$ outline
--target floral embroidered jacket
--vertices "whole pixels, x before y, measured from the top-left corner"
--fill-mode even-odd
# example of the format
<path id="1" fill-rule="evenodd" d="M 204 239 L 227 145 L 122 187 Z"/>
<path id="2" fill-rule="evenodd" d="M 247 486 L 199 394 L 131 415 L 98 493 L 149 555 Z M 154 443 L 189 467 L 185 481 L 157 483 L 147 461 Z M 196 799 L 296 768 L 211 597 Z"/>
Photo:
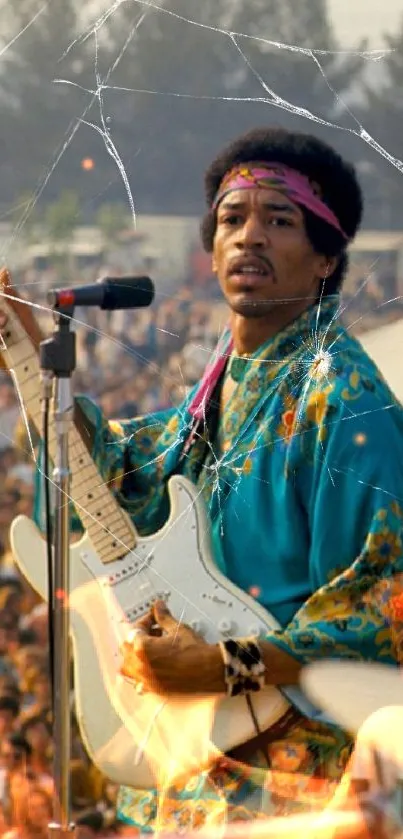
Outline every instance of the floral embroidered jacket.
<path id="1" fill-rule="evenodd" d="M 101 473 L 144 536 L 161 527 L 168 515 L 167 478 L 179 471 L 196 484 L 205 499 L 211 525 L 216 563 L 228 578 L 270 610 L 282 628 L 270 634 L 269 640 L 304 663 L 325 657 L 397 662 L 399 626 L 392 609 L 403 567 L 402 533 L 403 499 L 403 411 L 365 351 L 337 320 L 338 300 L 333 298 L 314 306 L 270 340 L 245 364 L 243 375 L 218 422 L 216 438 L 206 444 L 203 433 L 182 457 L 192 418 L 188 411 L 194 392 L 177 408 L 132 420 L 107 422 L 90 399 L 80 401 L 95 430 L 94 457 Z M 331 786 L 340 778 L 352 744 L 347 735 L 334 726 L 311 720 L 270 749 L 272 769 L 278 771 L 262 784 L 268 796 L 280 785 L 283 804 L 276 803 L 275 812 L 286 812 L 285 798 L 307 804 L 313 794 L 312 779 L 319 777 Z M 168 830 L 202 824 L 224 794 L 227 819 L 262 813 L 263 804 L 254 797 L 258 786 L 243 766 L 220 770 L 219 794 L 216 775 L 203 775 L 191 780 L 188 790 L 173 790 L 164 800 L 164 818 L 157 823 Z M 121 817 L 147 831 L 155 828 L 158 794 L 123 790 L 121 796 Z M 230 334 L 225 333 L 218 352 L 228 353 Z M 40 497 L 37 493 L 37 519 L 40 515 Z"/>

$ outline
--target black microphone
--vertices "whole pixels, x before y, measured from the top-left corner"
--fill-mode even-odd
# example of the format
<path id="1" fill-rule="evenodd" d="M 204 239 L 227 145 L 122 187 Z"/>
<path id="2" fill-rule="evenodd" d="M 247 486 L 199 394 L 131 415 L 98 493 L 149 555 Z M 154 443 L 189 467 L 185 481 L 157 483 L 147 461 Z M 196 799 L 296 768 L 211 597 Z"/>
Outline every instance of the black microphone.
<path id="1" fill-rule="evenodd" d="M 54 289 L 48 292 L 47 297 L 48 301 L 54 308 L 61 309 L 76 306 L 98 306 L 104 310 L 113 310 L 148 307 L 154 299 L 154 287 L 150 278 L 146 276 L 124 276 L 116 278 L 106 277 L 91 285 L 68 288 Z"/>

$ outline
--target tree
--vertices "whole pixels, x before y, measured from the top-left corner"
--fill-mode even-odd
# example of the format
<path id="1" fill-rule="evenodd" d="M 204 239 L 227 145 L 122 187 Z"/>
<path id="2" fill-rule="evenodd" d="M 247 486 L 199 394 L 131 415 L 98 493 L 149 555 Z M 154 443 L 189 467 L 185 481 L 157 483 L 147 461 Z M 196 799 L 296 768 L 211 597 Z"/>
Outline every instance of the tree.
<path id="1" fill-rule="evenodd" d="M 79 200 L 77 194 L 71 190 L 65 190 L 61 194 L 58 200 L 49 204 L 46 210 L 44 218 L 46 232 L 50 240 L 55 244 L 62 243 L 66 243 L 72 236 L 74 230 L 77 225 L 79 217 Z"/>
<path id="2" fill-rule="evenodd" d="M 100 229 L 106 250 L 110 250 L 119 241 L 119 235 L 129 227 L 131 220 L 125 206 L 121 204 L 104 204 L 99 209 L 96 215 L 96 224 Z"/>
<path id="3" fill-rule="evenodd" d="M 24 239 L 26 244 L 31 245 L 38 242 L 41 234 L 41 228 L 42 216 L 35 204 L 34 195 L 29 193 L 23 193 L 17 197 L 10 213 L 10 218 L 13 225 L 18 225 L 21 218 L 31 206 L 33 208 L 27 217 L 24 227 Z"/>
<path id="4" fill-rule="evenodd" d="M 395 35 L 384 35 L 385 47 L 390 51 L 382 59 L 380 82 L 377 87 L 367 82 L 365 86 L 365 103 L 360 115 L 366 130 L 389 154 L 400 161 L 400 171 L 392 161 L 388 160 L 378 152 L 367 146 L 363 157 L 361 170 L 370 198 L 368 217 L 369 223 L 376 228 L 402 230 L 401 194 L 403 181 L 403 102 L 402 98 L 403 80 L 403 16 L 400 29 Z"/>
<path id="5" fill-rule="evenodd" d="M 247 37 L 234 37 L 216 30 L 225 29 L 298 46 L 332 51 L 338 48 L 327 18 L 324 0 L 302 0 L 297 4 L 288 0 L 240 0 L 236 3 L 225 0 L 166 0 L 161 11 L 124 3 L 112 18 L 109 43 L 115 55 L 121 50 L 124 38 L 132 30 L 134 35 L 111 80 L 111 85 L 129 88 L 132 92 L 109 91 L 106 98 L 108 114 L 112 111 L 123 159 L 140 209 L 153 212 L 199 213 L 202 207 L 200 187 L 204 167 L 224 142 L 244 130 L 263 123 L 277 123 L 334 138 L 336 132 L 323 129 L 297 114 L 274 106 L 265 84 L 279 96 L 296 106 L 308 108 L 324 119 L 335 118 L 335 99 L 317 65 L 308 54 L 276 48 Z M 359 59 L 337 60 L 333 56 L 319 56 L 326 76 L 337 91 L 346 90 L 357 78 L 364 62 Z M 142 23 L 135 28 L 144 13 Z"/>
<path id="6" fill-rule="evenodd" d="M 52 259 L 54 266 L 58 268 L 59 274 L 61 279 L 67 276 L 68 269 L 74 267 L 74 260 L 70 246 L 79 217 L 79 200 L 77 194 L 71 190 L 64 190 L 56 201 L 49 204 L 46 208 L 44 215 L 44 233 L 50 242 L 52 253 Z"/>
<path id="7" fill-rule="evenodd" d="M 82 180 L 80 161 L 85 155 L 85 139 L 78 120 L 90 98 L 74 84 L 79 84 L 87 87 L 90 79 L 87 46 L 78 45 L 69 51 L 69 47 L 78 37 L 80 28 L 75 0 L 56 0 L 44 5 L 38 14 L 38 5 L 30 0 L 18 0 L 18 4 L 7 4 L 10 35 L 21 34 L 5 53 L 0 83 L 3 124 L 7 126 L 6 141 L 7 158 L 12 164 L 2 183 L 3 193 L 11 197 L 23 192 L 38 193 L 46 185 L 45 199 L 54 198 L 66 182 L 80 190 Z M 57 84 L 56 78 L 66 78 L 74 85 Z"/>
<path id="8" fill-rule="evenodd" d="M 199 214 L 203 207 L 200 186 L 205 166 L 225 141 L 255 125 L 279 123 L 306 131 L 313 130 L 343 146 L 343 135 L 322 128 L 294 112 L 276 107 L 269 91 L 300 108 L 308 108 L 323 119 L 334 118 L 334 98 L 318 66 L 309 54 L 281 49 L 244 36 L 249 34 L 303 48 L 337 49 L 326 15 L 324 0 L 229 0 L 160 0 L 161 10 L 135 2 L 121 3 L 95 35 L 80 39 L 78 0 L 52 0 L 30 26 L 34 8 L 33 0 L 20 0 L 9 7 L 14 20 L 13 33 L 23 32 L 5 55 L 6 70 L 0 78 L 0 100 L 3 104 L 2 159 L 12 161 L 12 166 L 2 166 L 2 203 L 27 190 L 34 194 L 34 203 L 54 201 L 66 184 L 80 195 L 83 219 L 92 215 L 102 203 L 125 202 L 129 210 L 129 190 L 137 211 L 158 213 Z M 343 91 L 358 79 L 363 62 L 321 54 L 318 59 L 327 78 L 336 90 Z M 55 84 L 56 77 L 74 84 Z M 243 36 L 231 36 L 229 31 L 242 32 Z M 88 168 L 81 165 L 84 159 L 92 163 Z"/>
<path id="9" fill-rule="evenodd" d="M 313 126 L 309 118 L 298 113 L 296 108 L 305 108 L 320 119 L 334 121 L 337 113 L 337 99 L 330 88 L 338 94 L 344 94 L 360 77 L 364 64 L 362 59 L 355 56 L 336 56 L 340 48 L 329 22 L 324 0 L 305 0 L 297 4 L 291 0 L 241 0 L 234 8 L 231 20 L 231 29 L 254 38 L 242 37 L 236 39 L 245 56 L 245 73 L 243 88 L 245 92 L 259 91 L 260 96 L 264 95 L 264 83 L 277 96 L 284 100 L 285 110 L 269 106 L 270 120 L 284 123 L 300 130 L 321 132 L 321 128 Z M 364 42 L 358 46 L 364 48 Z"/>
<path id="10" fill-rule="evenodd" d="M 106 95 L 107 112 L 112 113 L 123 159 L 129 173 L 135 199 L 144 212 L 197 212 L 200 208 L 200 197 L 195 204 L 195 186 L 200 168 L 214 147 L 215 131 L 210 134 L 208 126 L 220 122 L 223 102 L 213 98 L 228 95 L 226 78 L 232 74 L 238 62 L 236 51 L 228 38 L 215 31 L 228 15 L 228 0 L 164 0 L 162 12 L 130 4 L 122 4 L 112 19 L 108 41 L 111 52 L 109 63 L 119 54 L 129 33 L 134 33 L 109 83 L 143 92 L 111 92 Z M 121 186 L 117 185 L 116 198 L 122 195 Z"/>

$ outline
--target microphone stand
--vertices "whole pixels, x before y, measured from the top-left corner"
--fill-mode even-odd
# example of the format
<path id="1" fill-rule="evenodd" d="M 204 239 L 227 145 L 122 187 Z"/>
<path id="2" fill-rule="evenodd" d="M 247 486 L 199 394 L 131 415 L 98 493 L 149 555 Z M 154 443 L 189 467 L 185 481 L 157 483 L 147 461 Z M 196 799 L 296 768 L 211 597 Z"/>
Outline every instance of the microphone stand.
<path id="1" fill-rule="evenodd" d="M 70 707 L 70 649 L 69 634 L 70 622 L 69 599 L 70 523 L 70 496 L 69 435 L 73 419 L 73 401 L 71 377 L 76 365 L 75 333 L 70 330 L 71 318 L 74 311 L 74 305 L 68 305 L 54 311 L 55 325 L 53 335 L 40 343 L 40 364 L 42 372 L 43 392 L 44 399 L 51 397 L 53 383 L 53 411 L 56 435 L 56 454 L 53 480 L 56 492 L 55 505 L 52 602 L 54 610 L 53 672 L 54 680 L 53 712 L 55 797 L 54 806 L 54 821 L 49 824 L 50 836 L 56 839 L 70 839 L 74 832 L 74 825 L 70 820 L 70 768 L 71 746 Z"/>

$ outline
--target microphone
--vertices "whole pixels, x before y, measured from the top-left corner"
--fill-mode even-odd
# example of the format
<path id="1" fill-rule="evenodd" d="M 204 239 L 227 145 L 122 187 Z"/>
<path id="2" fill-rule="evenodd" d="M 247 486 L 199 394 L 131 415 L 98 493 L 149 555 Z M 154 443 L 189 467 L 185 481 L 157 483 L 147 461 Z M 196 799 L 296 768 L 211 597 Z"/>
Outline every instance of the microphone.
<path id="1" fill-rule="evenodd" d="M 104 310 L 115 310 L 148 307 L 154 299 L 154 287 L 150 278 L 146 276 L 125 276 L 117 278 L 105 277 L 93 284 L 68 288 L 54 289 L 48 292 L 47 297 L 49 303 L 55 308 L 60 309 L 73 306 L 98 306 Z"/>

